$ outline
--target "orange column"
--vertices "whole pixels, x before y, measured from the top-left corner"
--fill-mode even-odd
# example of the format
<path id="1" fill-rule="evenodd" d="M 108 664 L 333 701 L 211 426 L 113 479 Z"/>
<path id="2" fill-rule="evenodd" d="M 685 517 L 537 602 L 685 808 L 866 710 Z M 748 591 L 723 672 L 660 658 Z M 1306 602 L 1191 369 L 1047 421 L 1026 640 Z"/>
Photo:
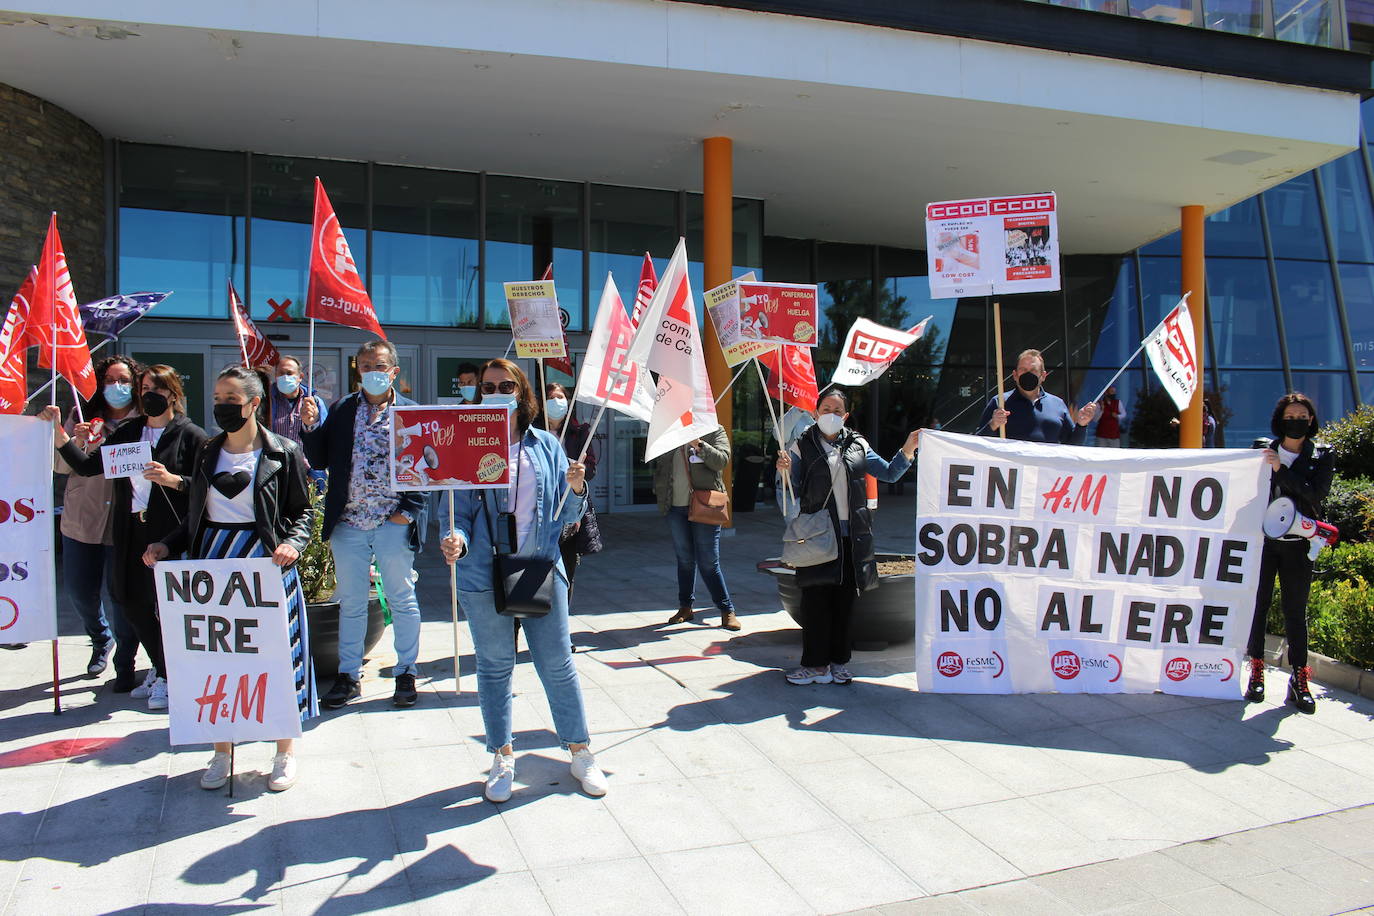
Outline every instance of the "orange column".
<path id="1" fill-rule="evenodd" d="M 733 256 L 733 202 L 732 139 L 725 137 L 711 137 L 703 141 L 704 179 L 703 183 L 704 231 L 703 267 L 705 287 L 711 289 L 731 280 Z M 722 392 L 729 383 L 732 372 L 725 361 L 712 322 L 707 320 L 702 322 L 706 364 L 713 392 Z M 717 406 L 718 421 L 728 432 L 732 432 L 732 393 L 724 397 Z M 730 491 L 731 466 L 726 467 L 726 490 Z"/>
<path id="2" fill-rule="evenodd" d="M 1180 447 L 1202 448 L 1203 418 L 1202 402 L 1205 383 L 1204 360 L 1206 349 L 1206 331 L 1207 327 L 1205 289 L 1204 222 L 1203 206 L 1192 205 L 1181 208 L 1181 284 L 1183 293 L 1191 293 L 1188 303 L 1193 325 L 1199 383 L 1190 406 L 1180 415 Z"/>

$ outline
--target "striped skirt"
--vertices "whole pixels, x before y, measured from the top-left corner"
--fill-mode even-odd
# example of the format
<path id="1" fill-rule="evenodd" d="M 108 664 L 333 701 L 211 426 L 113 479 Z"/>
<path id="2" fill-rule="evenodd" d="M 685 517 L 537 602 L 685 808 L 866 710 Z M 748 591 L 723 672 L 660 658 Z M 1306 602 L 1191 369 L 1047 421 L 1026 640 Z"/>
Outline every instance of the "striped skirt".
<path id="1" fill-rule="evenodd" d="M 318 698 L 309 649 L 308 619 L 298 573 L 292 566 L 283 572 L 283 581 L 287 604 L 287 618 L 297 702 L 302 722 L 318 715 Z M 257 534 L 254 523 L 226 524 L 207 521 L 203 524 L 194 555 L 197 559 L 257 558 L 270 556 Z"/>

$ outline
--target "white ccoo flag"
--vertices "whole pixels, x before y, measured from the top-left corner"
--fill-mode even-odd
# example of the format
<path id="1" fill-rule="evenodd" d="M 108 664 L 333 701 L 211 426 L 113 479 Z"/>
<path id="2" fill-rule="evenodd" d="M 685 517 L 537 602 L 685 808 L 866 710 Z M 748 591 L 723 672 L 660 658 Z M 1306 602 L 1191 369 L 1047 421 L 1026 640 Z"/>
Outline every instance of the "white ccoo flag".
<path id="1" fill-rule="evenodd" d="M 1198 385 L 1198 377 L 1194 329 L 1185 293 L 1176 307 L 1172 310 L 1146 339 L 1143 345 L 1153 367 L 1163 386 L 1180 410 L 1189 407 Z"/>
<path id="2" fill-rule="evenodd" d="M 647 422 L 651 421 L 654 402 L 654 392 L 647 375 L 638 365 L 628 361 L 627 356 L 634 331 L 612 276 L 609 271 L 577 382 L 575 400 L 597 406 L 604 405 L 621 413 Z"/>
<path id="3" fill-rule="evenodd" d="M 903 351 L 922 336 L 927 325 L 933 316 L 929 316 L 909 331 L 902 331 L 880 325 L 865 318 L 858 318 L 848 332 L 840 358 L 831 379 L 831 385 L 858 386 L 879 378 Z"/>

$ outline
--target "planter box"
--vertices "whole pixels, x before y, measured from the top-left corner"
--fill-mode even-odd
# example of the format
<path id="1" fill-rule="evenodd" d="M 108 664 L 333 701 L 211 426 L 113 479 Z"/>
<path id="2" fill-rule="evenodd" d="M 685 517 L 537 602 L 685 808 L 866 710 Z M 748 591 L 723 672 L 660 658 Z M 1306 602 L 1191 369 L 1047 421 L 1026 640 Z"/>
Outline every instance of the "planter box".
<path id="1" fill-rule="evenodd" d="M 861 651 L 878 651 L 890 645 L 914 642 L 915 608 L 914 574 L 880 575 L 878 588 L 859 594 L 855 601 L 851 624 L 851 646 Z M 755 568 L 776 578 L 781 605 L 800 626 L 801 622 L 800 602 L 802 593 L 796 582 L 795 571 L 782 565 L 779 559 L 773 558 L 759 563 Z M 877 562 L 913 561 L 912 555 L 877 553 Z"/>
<path id="2" fill-rule="evenodd" d="M 1374 671 L 1368 671 L 1319 654 L 1309 649 L 1308 659 L 1313 681 L 1367 698 L 1374 699 Z M 1286 638 L 1268 633 L 1266 637 L 1266 662 L 1276 666 L 1288 666 Z"/>
<path id="3" fill-rule="evenodd" d="M 338 601 L 307 604 L 307 611 L 310 641 L 310 650 L 316 681 L 332 680 L 338 673 L 339 609 Z M 373 651 L 385 631 L 386 625 L 380 601 L 374 596 L 369 600 L 367 627 L 363 654 L 365 658 Z"/>

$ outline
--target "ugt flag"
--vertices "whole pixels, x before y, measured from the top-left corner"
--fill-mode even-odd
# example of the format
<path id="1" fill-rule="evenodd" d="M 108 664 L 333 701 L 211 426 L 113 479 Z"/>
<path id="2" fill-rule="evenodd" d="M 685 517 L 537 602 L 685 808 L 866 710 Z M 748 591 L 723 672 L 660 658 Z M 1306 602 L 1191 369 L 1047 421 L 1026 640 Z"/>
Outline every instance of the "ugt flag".
<path id="1" fill-rule="evenodd" d="M 806 411 L 814 410 L 819 395 L 810 347 L 783 345 L 756 357 L 767 370 L 766 395 L 771 398 L 779 399 L 785 404 Z"/>
<path id="2" fill-rule="evenodd" d="M 276 347 L 258 330 L 252 321 L 248 311 L 230 280 L 228 284 L 229 308 L 244 357 L 246 367 L 269 366 L 276 366 L 280 359 L 280 354 Z"/>
<path id="3" fill-rule="evenodd" d="M 305 311 L 306 317 L 371 331 L 381 338 L 385 337 L 338 220 L 320 180 L 316 176 L 315 189 L 315 208 L 311 244 L 310 270 Z"/>
<path id="4" fill-rule="evenodd" d="M 95 375 L 57 225 L 57 215 L 53 213 L 51 219 L 39 266 L 34 296 L 31 301 L 25 337 L 31 345 L 39 347 L 38 365 L 45 368 L 53 368 L 54 350 L 57 369 L 83 398 L 89 400 L 96 391 Z"/>
<path id="5" fill-rule="evenodd" d="M 630 346 L 628 360 L 642 372 L 658 372 L 658 382 L 645 452 L 645 461 L 651 460 L 714 430 L 719 426 L 711 386 L 705 365 L 695 308 L 688 277 L 685 239 L 680 239 L 674 254 L 643 315 Z"/>
<path id="6" fill-rule="evenodd" d="M 634 332 L 611 274 L 609 271 L 575 390 L 575 400 L 592 405 L 605 405 L 624 414 L 647 422 L 651 422 L 654 403 L 654 392 L 645 373 L 635 364 L 627 361 L 628 351 Z"/>
<path id="7" fill-rule="evenodd" d="M 26 365 L 27 344 L 26 339 L 26 327 L 30 304 L 37 281 L 37 268 L 31 267 L 30 272 L 13 299 L 4 323 L 0 328 L 0 414 L 22 414 L 27 394 Z"/>
<path id="8" fill-rule="evenodd" d="M 124 295 L 116 295 L 79 306 L 82 321 L 86 331 L 115 337 L 171 294 L 170 292 L 141 292 Z"/>
<path id="9" fill-rule="evenodd" d="M 903 351 L 922 336 L 928 323 L 933 316 L 929 316 L 909 331 L 902 331 L 883 326 L 865 318 L 859 317 L 848 332 L 839 360 L 831 380 L 832 384 L 851 386 L 863 385 L 880 377 Z"/>
<path id="10" fill-rule="evenodd" d="M 1190 405 L 1198 384 L 1198 375 L 1194 331 L 1187 300 L 1189 294 L 1185 294 L 1177 305 L 1145 340 L 1145 348 L 1151 363 L 1163 386 L 1181 411 Z"/>

